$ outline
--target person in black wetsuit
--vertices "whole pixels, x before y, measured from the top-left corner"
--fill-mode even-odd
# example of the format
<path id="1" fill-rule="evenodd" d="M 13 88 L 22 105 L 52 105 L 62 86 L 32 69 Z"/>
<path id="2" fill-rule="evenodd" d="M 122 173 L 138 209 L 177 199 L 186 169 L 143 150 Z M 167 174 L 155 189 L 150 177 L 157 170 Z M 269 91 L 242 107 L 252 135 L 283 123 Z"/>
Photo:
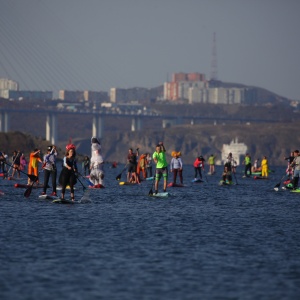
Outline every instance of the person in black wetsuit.
<path id="1" fill-rule="evenodd" d="M 138 152 L 139 148 L 136 149 L 136 153 L 134 153 L 131 147 L 128 151 L 127 160 L 128 167 L 127 180 L 129 182 L 133 180 L 135 183 L 139 183 L 139 179 L 136 172 L 137 170 L 137 158 L 139 154 Z"/>
<path id="2" fill-rule="evenodd" d="M 14 176 L 17 171 L 18 178 L 20 178 L 20 164 L 21 152 L 15 150 L 13 154 L 13 158 L 12 156 L 13 162 L 13 169 L 11 177 L 15 177 Z"/>
<path id="3" fill-rule="evenodd" d="M 65 156 L 63 160 L 63 167 L 59 177 L 59 182 L 62 187 L 61 195 L 61 199 L 64 199 L 65 191 L 68 184 L 70 186 L 71 196 L 71 200 L 74 201 L 74 185 L 77 183 L 76 174 L 78 172 L 76 160 L 76 155 L 75 146 L 73 145 L 69 147 L 69 145 L 66 147 L 67 149 Z"/>
<path id="4" fill-rule="evenodd" d="M 83 161 L 83 165 L 84 173 L 85 176 L 90 175 L 90 158 L 87 156 L 85 156 Z"/>

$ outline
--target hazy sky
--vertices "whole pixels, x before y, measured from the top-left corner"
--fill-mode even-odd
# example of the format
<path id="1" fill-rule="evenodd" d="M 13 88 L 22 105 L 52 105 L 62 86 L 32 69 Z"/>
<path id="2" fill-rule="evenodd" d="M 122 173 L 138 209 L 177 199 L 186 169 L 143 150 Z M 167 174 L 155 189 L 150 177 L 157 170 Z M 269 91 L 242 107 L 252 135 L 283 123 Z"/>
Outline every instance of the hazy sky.
<path id="1" fill-rule="evenodd" d="M 218 79 L 227 82 L 234 82 L 262 87 L 290 99 L 300 99 L 300 16 L 300 0 L 295 0 L 0 0 L 0 76 L 18 81 L 22 90 L 51 90 L 57 93 L 59 89 L 107 91 L 112 87 L 126 88 L 135 87 L 156 87 L 171 79 L 171 74 L 177 72 L 203 72 L 209 80 L 211 73 L 213 39 L 214 31 L 216 35 L 217 63 Z"/>

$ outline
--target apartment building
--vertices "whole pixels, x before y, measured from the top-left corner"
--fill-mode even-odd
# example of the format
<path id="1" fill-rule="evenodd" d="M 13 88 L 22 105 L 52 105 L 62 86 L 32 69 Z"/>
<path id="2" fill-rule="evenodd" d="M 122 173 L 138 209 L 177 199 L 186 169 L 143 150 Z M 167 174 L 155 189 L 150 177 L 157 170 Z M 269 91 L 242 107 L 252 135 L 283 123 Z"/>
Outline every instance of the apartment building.
<path id="1" fill-rule="evenodd" d="M 17 90 L 15 91 L 19 90 L 19 86 L 18 82 L 8 79 L 4 78 L 0 78 L 0 90 Z"/>
<path id="2" fill-rule="evenodd" d="M 189 89 L 192 88 L 202 89 L 207 88 L 208 84 L 205 78 L 205 75 L 200 73 L 176 73 L 172 74 L 172 81 L 170 82 L 165 82 L 164 85 L 164 90 L 163 97 L 165 100 L 169 100 L 174 101 L 182 99 L 188 99 L 189 95 Z"/>
<path id="3" fill-rule="evenodd" d="M 111 88 L 110 91 L 110 101 L 114 103 L 126 103 L 140 101 L 148 101 L 159 96 L 157 91 L 151 89 L 143 88 L 131 88 L 127 89 L 119 88 Z"/>
<path id="4" fill-rule="evenodd" d="M 172 81 L 164 83 L 164 100 L 176 101 L 184 99 L 187 100 L 189 104 L 196 103 L 227 104 L 239 104 L 246 103 L 250 104 L 256 101 L 256 94 L 253 89 L 245 88 L 233 88 L 235 87 L 228 88 L 222 87 L 218 87 L 214 85 L 211 88 L 208 81 L 206 80 L 204 75 L 199 73 L 175 73 L 172 77 Z"/>
<path id="5" fill-rule="evenodd" d="M 53 98 L 53 92 L 51 91 L 37 91 L 9 90 L 2 90 L 2 94 L 1 97 L 6 99 L 21 100 L 52 100 Z"/>

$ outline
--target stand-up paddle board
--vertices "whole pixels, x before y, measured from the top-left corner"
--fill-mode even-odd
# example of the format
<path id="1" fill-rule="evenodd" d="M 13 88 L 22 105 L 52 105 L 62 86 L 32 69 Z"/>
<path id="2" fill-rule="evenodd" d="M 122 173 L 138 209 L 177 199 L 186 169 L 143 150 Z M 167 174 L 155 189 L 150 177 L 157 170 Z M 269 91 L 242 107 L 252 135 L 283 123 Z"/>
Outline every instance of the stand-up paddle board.
<path id="1" fill-rule="evenodd" d="M 90 186 L 89 187 L 89 188 L 94 189 L 99 189 L 104 188 L 106 187 L 101 184 L 96 184 L 98 185 Z"/>
<path id="2" fill-rule="evenodd" d="M 62 188 L 63 187 L 59 186 L 55 189 L 60 190 L 62 190 Z M 70 189 L 70 186 L 67 186 L 66 189 Z M 74 190 L 76 190 L 76 187 L 74 187 Z"/>
<path id="3" fill-rule="evenodd" d="M 53 203 L 62 204 L 75 204 L 76 202 L 69 199 L 63 199 L 59 198 L 57 199 L 56 199 L 52 201 Z"/>
<path id="4" fill-rule="evenodd" d="M 61 199 L 57 196 L 53 196 L 45 194 L 46 195 L 39 195 L 39 197 L 38 198 L 42 200 L 54 200 Z"/>
<path id="5" fill-rule="evenodd" d="M 195 183 L 199 183 L 203 182 L 203 180 L 199 178 L 195 178 L 197 179 L 193 179 L 192 182 Z"/>
<path id="6" fill-rule="evenodd" d="M 14 187 L 17 188 L 26 188 L 26 189 L 30 187 L 31 187 L 31 185 L 25 184 L 16 183 L 15 185 L 14 183 Z M 40 185 L 33 185 L 32 188 L 35 189 L 39 188 L 43 188 L 45 186 L 38 184 Z"/>
<path id="7" fill-rule="evenodd" d="M 7 177 L 8 180 L 15 181 L 24 181 L 27 179 L 25 178 L 21 178 L 11 177 Z"/>
<path id="8" fill-rule="evenodd" d="M 232 181 L 225 181 L 221 180 L 219 183 L 219 185 L 233 185 L 236 184 Z"/>
<path id="9" fill-rule="evenodd" d="M 157 193 L 149 194 L 149 196 L 154 197 L 167 197 L 171 195 L 167 192 L 160 192 L 162 193 Z"/>
<path id="10" fill-rule="evenodd" d="M 137 183 L 129 182 L 119 182 L 119 185 L 137 185 Z"/>
<path id="11" fill-rule="evenodd" d="M 270 179 L 268 177 L 260 176 L 255 176 L 253 177 L 255 180 L 262 179 Z"/>
<path id="12" fill-rule="evenodd" d="M 179 184 L 175 183 L 172 182 L 168 184 L 167 187 L 185 187 L 183 186 L 185 185 L 181 184 L 177 183 Z"/>

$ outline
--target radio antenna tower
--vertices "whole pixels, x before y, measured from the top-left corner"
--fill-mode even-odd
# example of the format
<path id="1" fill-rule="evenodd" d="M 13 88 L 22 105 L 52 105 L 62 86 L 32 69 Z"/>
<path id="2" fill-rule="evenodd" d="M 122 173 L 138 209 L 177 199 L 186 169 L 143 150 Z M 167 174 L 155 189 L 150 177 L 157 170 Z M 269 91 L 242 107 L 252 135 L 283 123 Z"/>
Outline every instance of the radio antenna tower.
<path id="1" fill-rule="evenodd" d="M 211 73 L 210 80 L 218 80 L 217 69 L 217 56 L 216 39 L 216 34 L 214 31 L 213 37 L 212 54 L 211 69 Z"/>

